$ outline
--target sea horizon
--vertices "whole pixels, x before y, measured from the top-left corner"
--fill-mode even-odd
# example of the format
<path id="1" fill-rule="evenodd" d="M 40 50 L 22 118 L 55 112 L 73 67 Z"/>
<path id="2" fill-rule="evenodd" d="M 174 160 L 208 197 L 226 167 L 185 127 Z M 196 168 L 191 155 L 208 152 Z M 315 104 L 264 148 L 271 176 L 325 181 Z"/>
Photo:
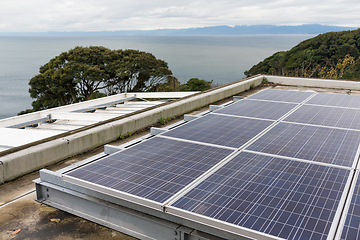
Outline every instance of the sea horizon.
<path id="1" fill-rule="evenodd" d="M 310 34 L 277 34 L 275 35 L 225 35 L 203 36 L 0 36 L 0 119 L 16 116 L 18 112 L 31 108 L 32 100 L 28 92 L 29 87 L 28 83 L 30 79 L 39 73 L 39 68 L 55 57 L 77 46 L 102 46 L 112 49 L 134 49 L 151 53 L 157 58 L 166 61 L 174 76 L 178 78 L 180 82 L 184 83 L 191 78 L 205 79 L 219 85 L 228 83 L 245 78 L 244 72 L 261 61 L 279 51 L 286 51 L 303 41 L 315 36 Z"/>

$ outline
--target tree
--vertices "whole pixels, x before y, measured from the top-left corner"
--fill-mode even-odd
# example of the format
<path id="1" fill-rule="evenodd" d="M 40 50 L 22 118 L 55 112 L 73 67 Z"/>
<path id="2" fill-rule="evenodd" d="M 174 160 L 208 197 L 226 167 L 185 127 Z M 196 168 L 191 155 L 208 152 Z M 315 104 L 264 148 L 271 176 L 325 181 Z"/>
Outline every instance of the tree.
<path id="1" fill-rule="evenodd" d="M 204 91 L 211 88 L 212 81 L 209 81 L 201 80 L 197 78 L 192 78 L 187 81 L 187 82 L 183 87 L 182 85 L 182 90 L 185 91 Z"/>
<path id="2" fill-rule="evenodd" d="M 134 50 L 126 50 L 121 52 L 122 56 L 123 62 L 115 67 L 116 77 L 120 78 L 118 79 L 114 85 L 115 91 L 119 92 L 130 91 L 140 91 L 138 92 L 147 91 L 155 91 L 157 86 L 161 83 L 166 82 L 168 76 L 172 74 L 168 67 L 167 63 L 164 61 L 156 59 L 152 54 L 138 51 Z"/>
<path id="3" fill-rule="evenodd" d="M 159 84 L 156 91 L 159 92 L 170 92 L 179 91 L 183 90 L 180 88 L 184 85 L 181 85 L 177 78 L 173 76 L 168 77 L 168 78 L 166 83 L 163 83 Z"/>
<path id="4" fill-rule="evenodd" d="M 176 77 L 170 76 L 172 77 L 169 77 L 166 83 L 159 84 L 157 90 L 159 92 L 163 92 L 184 91 L 204 91 L 211 88 L 212 81 L 209 81 L 201 80 L 197 78 L 192 78 L 188 80 L 185 84 L 180 84 L 180 83 Z"/>
<path id="5" fill-rule="evenodd" d="M 31 79 L 29 83 L 30 87 L 29 92 L 31 97 L 35 99 L 32 104 L 34 111 L 60 106 L 90 99 L 101 96 L 120 93 L 126 91 L 155 91 L 157 85 L 165 81 L 171 73 L 166 62 L 155 58 L 152 54 L 135 50 L 111 50 L 100 46 L 92 47 L 76 47 L 52 59 L 46 64 L 40 68 L 40 73 Z"/>

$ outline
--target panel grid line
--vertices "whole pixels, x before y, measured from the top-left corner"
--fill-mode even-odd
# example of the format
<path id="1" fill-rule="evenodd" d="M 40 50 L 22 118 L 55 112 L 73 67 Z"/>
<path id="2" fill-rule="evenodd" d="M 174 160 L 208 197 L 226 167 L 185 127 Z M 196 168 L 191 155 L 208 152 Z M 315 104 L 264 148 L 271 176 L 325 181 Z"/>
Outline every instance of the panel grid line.
<path id="1" fill-rule="evenodd" d="M 358 171 L 354 174 L 353 183 L 349 192 L 350 193 L 347 200 L 348 204 L 345 205 L 341 220 L 339 226 L 337 230 L 335 239 L 347 240 L 360 239 L 360 230 L 358 226 L 360 225 L 360 215 L 358 209 L 355 213 L 355 209 L 360 207 L 359 200 L 360 192 L 359 175 Z"/>
<path id="2" fill-rule="evenodd" d="M 352 167 L 337 165 L 335 165 L 323 162 L 316 162 L 309 160 L 297 158 L 292 157 L 284 156 L 268 153 L 261 152 L 245 149 L 241 151 L 255 154 L 267 156 L 277 158 L 281 158 L 296 161 L 313 164 L 315 165 L 319 165 L 331 167 L 337 166 L 335 167 L 340 168 L 348 170 L 352 170 L 354 168 Z"/>
<path id="3" fill-rule="evenodd" d="M 317 239 L 325 239 L 335 217 L 345 184 L 347 181 L 349 170 L 306 163 L 278 158 L 272 158 L 244 152 L 234 158 L 216 172 L 186 194 L 171 206 L 202 215 L 276 236 L 292 239 L 309 239 L 313 237 Z M 318 212 L 323 217 L 312 224 L 309 217 Z M 290 223 L 296 215 L 296 226 Z M 331 200 L 325 200 L 331 196 Z M 322 229 L 322 223 L 326 226 Z M 324 196 L 319 198 L 314 196 Z"/>
<path id="4" fill-rule="evenodd" d="M 312 104 L 328 106 L 342 107 L 349 108 L 360 108 L 360 96 L 358 95 L 339 94 L 329 93 L 318 93 L 317 96 L 309 101 L 308 104 Z"/>
<path id="5" fill-rule="evenodd" d="M 200 219 L 213 223 L 219 221 L 226 225 L 239 227 L 239 233 L 243 234 L 245 228 L 260 234 L 289 239 L 327 239 L 333 235 L 349 190 L 353 170 L 358 166 L 360 151 L 360 122 L 355 121 L 360 114 L 360 97 L 330 96 L 323 93 L 266 89 L 251 96 L 181 125 L 119 152 L 66 173 L 64 179 L 73 179 L 74 183 L 82 183 L 115 192 L 121 198 L 122 194 L 129 196 L 126 200 L 145 205 L 149 202 L 149 206 L 161 206 L 163 210 L 176 214 L 180 209 L 182 215 L 190 219 Z M 344 224 L 349 227 L 355 217 L 351 216 Z M 358 219 L 360 224 L 360 206 Z"/>
<path id="6" fill-rule="evenodd" d="M 291 102 L 281 101 L 268 100 L 260 99 L 253 99 L 248 97 L 241 100 L 245 100 L 245 99 L 249 101 L 253 101 L 264 102 L 279 103 L 289 103 Z M 253 96 L 252 94 L 251 96 Z"/>
<path id="7" fill-rule="evenodd" d="M 274 121 L 274 119 L 266 118 L 259 118 L 255 117 L 243 116 L 244 115 L 240 116 L 230 114 L 220 113 L 219 113 L 216 111 L 215 111 L 211 113 L 212 115 L 227 116 L 231 117 L 244 118 L 248 119 L 261 120 L 265 120 Z"/>
<path id="8" fill-rule="evenodd" d="M 295 103 L 272 102 L 268 101 L 260 101 L 254 100 L 242 99 L 242 100 L 235 102 L 228 106 L 214 111 L 214 113 L 223 114 L 234 116 L 248 117 L 258 119 L 278 120 L 280 118 L 285 114 L 290 111 L 298 105 Z"/>
<path id="9" fill-rule="evenodd" d="M 359 108 L 353 107 L 346 107 L 338 106 L 326 105 L 322 105 L 309 103 L 305 103 L 305 105 L 312 106 L 327 108 L 345 109 L 354 110 L 359 110 Z"/>
<path id="10" fill-rule="evenodd" d="M 345 128 L 330 126 L 319 125 L 315 124 L 303 123 L 296 122 L 284 120 L 282 121 L 281 122 L 293 124 L 298 125 L 311 126 L 325 128 L 330 129 L 347 130 L 355 131 L 360 132 L 360 129 Z"/>
<path id="11" fill-rule="evenodd" d="M 226 116 L 214 114 L 209 114 L 180 126 L 171 130 L 161 134 L 162 136 L 166 136 L 207 143 L 236 148 L 239 148 L 272 124 L 274 123 L 274 121 L 266 120 L 260 120 L 244 118 L 236 116 Z"/>
<path id="12" fill-rule="evenodd" d="M 338 109 L 334 107 L 327 107 L 307 105 L 304 105 L 296 111 L 287 117 L 284 121 L 295 123 L 314 125 L 333 128 L 344 129 L 351 129 L 359 131 L 360 129 L 360 122 L 356 120 L 360 118 L 360 109 Z"/>
<path id="13" fill-rule="evenodd" d="M 297 103 L 301 103 L 309 97 L 313 95 L 314 93 L 315 92 L 295 91 L 288 90 L 270 89 L 265 89 L 261 91 L 246 98 L 247 99 L 265 100 L 276 101 L 284 102 Z"/>
<path id="14" fill-rule="evenodd" d="M 162 203 L 183 188 L 210 169 L 224 158 L 233 152 L 233 150 L 178 141 L 155 137 L 144 142 L 105 158 L 82 167 L 66 174 L 68 176 L 77 178 L 110 188 L 140 197 Z"/>
<path id="15" fill-rule="evenodd" d="M 285 156 L 309 160 L 341 165 L 351 167 L 353 164 L 355 155 L 357 151 L 360 140 L 360 135 L 358 132 L 350 130 L 343 130 L 332 128 L 325 128 L 317 126 L 312 126 L 300 124 L 293 124 L 285 122 L 280 122 L 252 144 L 246 148 L 248 150 L 269 153 L 281 156 Z"/>
<path id="16" fill-rule="evenodd" d="M 236 195 L 227 200 L 225 204 L 223 201 L 224 206 L 220 206 L 222 207 L 220 208 L 215 216 L 213 216 L 214 218 L 218 217 L 221 212 L 222 211 L 229 206 L 227 206 L 236 196 Z M 212 183 L 216 183 L 220 184 L 214 189 L 211 189 L 211 191 L 205 191 L 210 195 L 207 197 L 202 199 L 203 202 L 206 202 L 210 197 L 211 192 L 214 192 L 218 190 L 224 186 L 219 183 L 219 181 L 215 181 Z M 253 174 L 252 178 L 248 179 L 248 182 L 245 182 L 243 187 L 246 187 L 246 185 L 251 184 L 251 181 L 258 176 L 254 175 Z M 238 172 L 233 172 L 233 174 L 229 176 L 229 175 L 225 177 L 229 178 L 233 178 L 237 173 Z M 250 171 L 252 170 L 250 169 L 257 167 L 255 166 L 251 166 L 249 170 Z M 196 208 L 201 204 L 199 201 L 199 204 L 193 207 Z M 226 196 L 225 193 L 223 194 L 218 194 L 221 196 Z M 267 163 L 266 163 L 264 167 L 271 163 L 269 162 Z M 276 179 L 272 179 L 273 181 Z M 246 166 L 245 164 L 244 167 Z"/>
<path id="17" fill-rule="evenodd" d="M 237 148 L 224 146 L 222 145 L 213 144 L 204 142 L 196 141 L 180 138 L 168 136 L 162 135 L 164 134 L 160 134 L 156 136 L 158 137 L 168 139 L 179 141 L 191 143 L 198 144 L 206 146 L 218 147 L 231 150 L 237 150 Z"/>

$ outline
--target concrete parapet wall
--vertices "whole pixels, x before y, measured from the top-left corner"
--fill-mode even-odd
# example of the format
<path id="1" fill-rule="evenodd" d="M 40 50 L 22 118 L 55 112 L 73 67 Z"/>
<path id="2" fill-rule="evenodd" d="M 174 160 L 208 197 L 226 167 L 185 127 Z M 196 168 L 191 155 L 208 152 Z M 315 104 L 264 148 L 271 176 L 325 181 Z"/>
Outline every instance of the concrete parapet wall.
<path id="1" fill-rule="evenodd" d="M 277 76 L 260 75 L 252 78 L 230 84 L 198 94 L 161 106 L 121 119 L 85 130 L 65 137 L 46 142 L 0 157 L 0 183 L 11 180 L 23 175 L 67 158 L 106 144 L 113 141 L 126 134 L 135 132 L 153 124 L 157 123 L 159 118 L 170 118 L 182 115 L 215 102 L 237 94 L 250 88 L 250 86 L 258 86 L 262 81 L 265 76 L 269 82 L 286 85 L 327 88 L 360 90 L 360 82 L 348 81 L 341 81 L 321 79 L 281 77 Z M 29 119 L 37 117 L 37 112 L 29 115 Z"/>
<path id="2" fill-rule="evenodd" d="M 360 82 L 348 81 L 341 81 L 321 79 L 301 78 L 294 78 L 275 76 L 266 76 L 261 75 L 246 80 L 233 83 L 179 100 L 169 104 L 146 111 L 118 120 L 98 126 L 61 138 L 46 142 L 0 157 L 0 183 L 11 180 L 23 175 L 67 158 L 106 144 L 115 140 L 122 136 L 138 131 L 153 124 L 157 123 L 159 118 L 170 118 L 179 116 L 218 101 L 237 94 L 250 88 L 250 86 L 259 86 L 265 76 L 270 82 L 286 85 L 327 88 L 360 90 Z M 34 113 L 29 115 L 29 119 L 39 116 Z"/>
<path id="3" fill-rule="evenodd" d="M 126 134 L 135 132 L 153 124 L 157 123 L 159 118 L 170 118 L 182 115 L 215 102 L 237 94 L 250 88 L 250 86 L 257 86 L 261 84 L 264 76 L 256 76 L 256 77 L 230 84 L 189 97 L 146 111 L 118 120 L 88 129 L 68 136 L 39 144 L 4 156 L 0 158 L 0 183 L 12 180 L 18 177 L 65 159 L 111 142 Z"/>
<path id="4" fill-rule="evenodd" d="M 324 79 L 306 78 L 286 77 L 276 76 L 266 75 L 268 76 L 263 76 L 267 78 L 269 82 L 273 82 L 277 84 L 288 85 L 298 86 L 311 87 L 327 88 L 338 89 L 360 90 L 360 82 L 352 81 L 348 81 L 332 80 Z"/>

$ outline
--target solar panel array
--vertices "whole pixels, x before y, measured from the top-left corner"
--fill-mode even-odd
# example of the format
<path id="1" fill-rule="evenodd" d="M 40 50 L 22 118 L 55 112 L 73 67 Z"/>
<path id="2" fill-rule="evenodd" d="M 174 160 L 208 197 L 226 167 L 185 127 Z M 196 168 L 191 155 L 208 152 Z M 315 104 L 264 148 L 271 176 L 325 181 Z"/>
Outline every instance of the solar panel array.
<path id="1" fill-rule="evenodd" d="M 358 176 L 357 179 L 351 199 L 351 202 L 347 213 L 343 230 L 341 233 L 341 239 L 344 240 L 360 239 L 360 186 L 360 179 Z"/>
<path id="2" fill-rule="evenodd" d="M 184 125 L 171 131 L 169 131 L 163 134 L 165 136 L 172 137 L 200 142 L 213 144 L 236 148 L 240 147 L 273 123 L 273 121 L 265 120 L 243 118 L 239 117 L 210 114 L 190 123 Z"/>
<path id="3" fill-rule="evenodd" d="M 297 105 L 292 103 L 274 102 L 269 102 L 252 100 L 248 100 L 244 99 L 233 104 L 225 108 L 216 111 L 216 113 L 233 115 L 245 117 L 261 118 L 262 119 L 277 120 L 296 106 Z"/>
<path id="4" fill-rule="evenodd" d="M 326 239 L 333 220 L 348 177 L 350 170 L 295 161 L 244 152 L 242 152 L 212 175 L 189 192 L 172 206 L 212 218 L 266 233 L 272 235 L 287 239 Z"/>
<path id="5" fill-rule="evenodd" d="M 286 118 L 285 121 L 325 126 L 358 130 L 360 130 L 360 120 L 359 122 L 360 114 L 360 109 L 341 108 L 333 107 L 325 107 L 313 105 L 303 105 L 295 112 Z"/>
<path id="6" fill-rule="evenodd" d="M 300 103 L 304 101 L 308 98 L 313 95 L 313 92 L 290 91 L 288 91 L 280 90 L 276 89 L 273 89 L 269 91 L 268 90 L 262 91 L 250 96 L 246 99 L 254 99 L 268 101 L 288 102 L 291 103 Z"/>
<path id="7" fill-rule="evenodd" d="M 314 126 L 287 123 L 281 122 L 247 148 L 249 150 L 265 153 L 314 161 L 350 167 L 354 164 L 354 158 L 360 142 L 360 132 L 354 131 Z"/>
<path id="8" fill-rule="evenodd" d="M 359 109 L 360 107 L 360 96 L 354 95 L 337 94 L 327 93 L 318 93 L 318 94 L 308 101 L 307 104 L 311 104 L 325 106 L 343 107 L 348 108 L 355 108 Z"/>
<path id="9" fill-rule="evenodd" d="M 203 145 L 189 143 L 161 138 L 154 138 L 140 144 L 78 169 L 67 174 L 68 176 L 73 177 L 115 190 L 130 194 L 157 202 L 162 203 L 209 169 L 215 165 L 225 157 L 233 152 L 232 150 Z"/>
<path id="10" fill-rule="evenodd" d="M 94 186 L 133 196 L 135 200 L 139 199 L 158 203 L 170 214 L 254 238 L 259 237 L 278 237 L 288 239 L 327 239 L 342 231 L 338 224 L 342 211 L 359 156 L 360 133 L 357 118 L 360 107 L 360 97 L 345 95 L 271 89 L 266 89 L 247 98 L 182 125 L 122 151 L 74 170 L 65 174 L 67 181 L 81 180 L 89 184 L 85 186 Z M 345 225 L 344 236 L 353 236 L 355 220 L 348 220 Z M 360 220 L 360 215 L 356 215 L 360 209 L 354 205 L 359 202 L 355 199 L 351 218 Z"/>

